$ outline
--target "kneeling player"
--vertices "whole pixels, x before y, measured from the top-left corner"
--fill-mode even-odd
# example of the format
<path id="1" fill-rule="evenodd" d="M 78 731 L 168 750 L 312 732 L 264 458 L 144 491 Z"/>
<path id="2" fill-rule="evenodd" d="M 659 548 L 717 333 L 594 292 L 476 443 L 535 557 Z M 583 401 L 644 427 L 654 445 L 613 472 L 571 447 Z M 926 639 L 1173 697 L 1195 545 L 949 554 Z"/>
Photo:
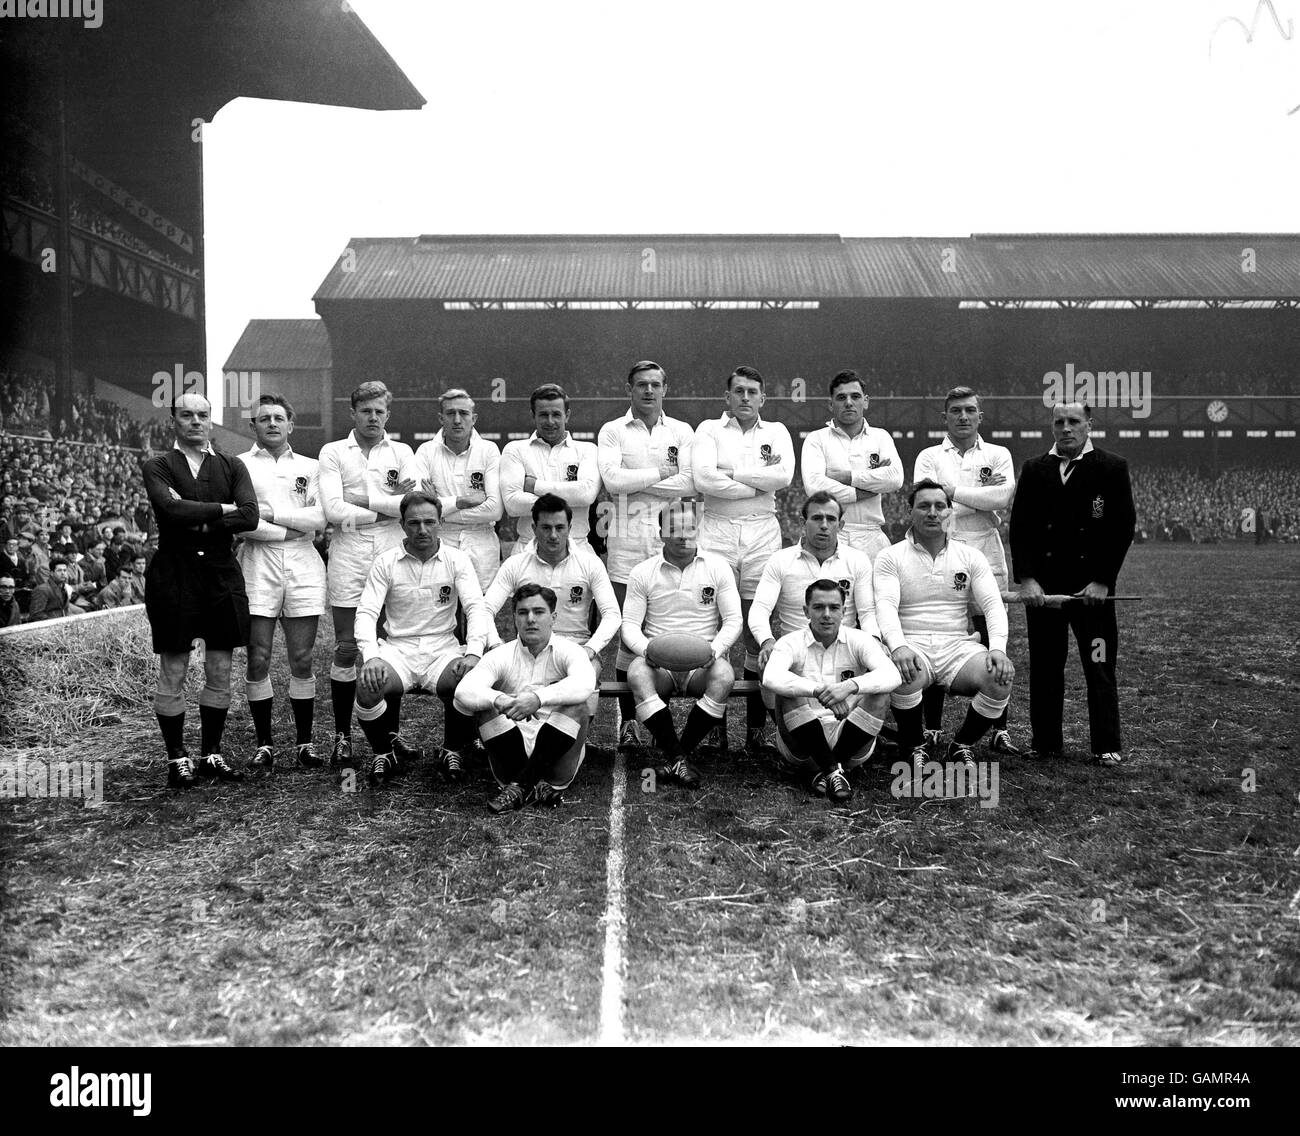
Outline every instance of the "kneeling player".
<path id="1" fill-rule="evenodd" d="M 401 770 L 393 741 L 398 733 L 402 695 L 416 687 L 435 692 L 443 702 L 445 713 L 444 746 L 439 758 L 440 770 L 452 781 L 463 776 L 462 748 L 473 740 L 474 722 L 451 705 L 458 681 L 481 659 L 490 624 L 474 567 L 466 553 L 442 544 L 438 536 L 442 509 L 437 498 L 421 492 L 406 493 L 399 507 L 405 538 L 402 545 L 379 555 L 370 571 L 356 613 L 356 642 L 365 661 L 358 680 L 355 710 L 374 752 L 368 779 L 373 786 Z M 457 603 L 465 609 L 468 644 L 462 647 L 454 636 Z M 377 639 L 377 620 L 381 607 L 385 611 L 387 639 Z"/>
<path id="2" fill-rule="evenodd" d="M 492 649 L 458 685 L 454 699 L 458 712 L 475 715 L 493 774 L 502 790 L 488 805 L 495 814 L 522 807 L 530 801 L 551 806 L 560 804 L 562 791 L 571 784 L 583 761 L 587 731 L 587 700 L 595 693 L 597 680 L 586 649 L 552 633 L 558 600 L 553 589 L 531 582 L 517 587 L 511 600 L 517 632 L 516 641 Z"/>
<path id="3" fill-rule="evenodd" d="M 838 803 L 850 800 L 853 794 L 846 770 L 862 764 L 870 757 L 889 705 L 889 694 L 900 685 L 901 676 L 874 634 L 843 626 L 845 595 L 836 581 L 821 578 L 809 585 L 805 592 L 806 629 L 783 636 L 773 648 L 763 675 L 763 687 L 775 695 L 779 750 L 794 769 L 810 775 L 810 789 Z"/>
<path id="4" fill-rule="evenodd" d="M 692 789 L 700 784 L 699 772 L 685 758 L 723 718 L 735 677 L 727 655 L 742 630 L 741 603 L 734 576 L 725 560 L 697 549 L 694 511 L 689 503 L 678 501 L 665 505 L 659 515 L 665 544 L 662 552 L 634 568 L 629 575 L 622 625 L 623 644 L 634 657 L 626 670 L 639 721 L 649 729 L 666 762 L 656 770 L 658 776 Z M 690 633 L 711 642 L 713 662 L 687 673 L 652 667 L 644 656 L 651 637 L 672 632 Z M 698 696 L 679 738 L 676 734 L 670 707 L 665 700 L 674 692 Z"/>
<path id="5" fill-rule="evenodd" d="M 876 556 L 873 570 L 876 616 L 880 630 L 903 681 L 890 700 L 898 726 L 900 751 L 910 752 L 914 769 L 923 766 L 928 757 L 923 741 L 922 691 L 932 684 L 944 685 L 952 694 L 973 696 L 966 718 L 947 750 L 948 760 L 958 760 L 974 771 L 972 747 L 1000 717 L 1008 702 L 1015 669 L 1005 653 L 1008 621 L 997 583 L 986 557 L 976 548 L 950 539 L 943 527 L 951 502 L 941 484 L 923 479 L 910 492 L 911 526 L 903 539 Z M 988 628 L 989 651 L 966 635 L 968 600 L 972 597 L 982 612 Z"/>

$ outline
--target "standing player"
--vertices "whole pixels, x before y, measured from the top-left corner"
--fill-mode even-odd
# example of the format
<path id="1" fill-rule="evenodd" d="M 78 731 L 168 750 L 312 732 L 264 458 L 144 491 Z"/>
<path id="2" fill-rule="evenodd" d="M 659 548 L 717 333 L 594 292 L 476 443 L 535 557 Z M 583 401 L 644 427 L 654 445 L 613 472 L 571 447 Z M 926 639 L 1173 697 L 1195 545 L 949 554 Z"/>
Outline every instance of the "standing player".
<path id="1" fill-rule="evenodd" d="M 322 508 L 332 527 L 327 578 L 335 637 L 335 651 L 330 673 L 335 735 L 331 764 L 352 767 L 351 724 L 356 685 L 357 643 L 354 626 L 357 606 L 372 564 L 385 552 L 401 544 L 404 532 L 398 519 L 403 495 L 416 487 L 420 471 L 410 446 L 389 439 L 385 429 L 393 397 L 383 382 L 370 382 L 357 387 L 350 395 L 353 428 L 348 437 L 321 447 L 318 468 Z M 403 745 L 399 756 L 410 756 Z"/>
<path id="2" fill-rule="evenodd" d="M 801 459 L 803 485 L 807 493 L 830 492 L 844 508 L 840 536 L 845 543 L 874 557 L 891 544 L 882 527 L 884 523 L 882 495 L 902 488 L 904 471 L 889 431 L 869 425 L 864 417 L 870 401 L 858 373 L 852 369 L 838 372 L 829 384 L 829 407 L 833 418 L 826 427 L 811 433 L 804 442 Z"/>
<path id="3" fill-rule="evenodd" d="M 665 757 L 665 764 L 657 769 L 658 776 L 691 789 L 700 785 L 700 774 L 684 756 L 693 752 L 709 731 L 722 721 L 735 676 L 726 656 L 743 629 L 741 607 L 732 570 L 721 558 L 697 548 L 694 512 L 690 502 L 670 502 L 662 507 L 660 521 L 665 540 L 663 551 L 637 566 L 629 575 L 622 625 L 622 642 L 633 657 L 627 670 L 638 720 L 647 727 Z M 650 639 L 668 632 L 686 632 L 711 641 L 713 662 L 689 672 L 675 672 L 652 667 L 644 656 Z M 697 696 L 679 740 L 667 700 L 673 690 Z"/>
<path id="4" fill-rule="evenodd" d="M 552 588 L 529 582 L 516 589 L 511 598 L 517 632 L 516 641 L 494 648 L 462 679 L 455 693 L 456 710 L 475 715 L 494 778 L 502 790 L 488 805 L 495 814 L 522 807 L 528 801 L 556 807 L 582 764 L 587 733 L 586 705 L 596 692 L 596 677 L 586 652 L 572 641 L 552 634 L 558 598 Z"/>
<path id="5" fill-rule="evenodd" d="M 418 687 L 438 694 L 445 709 L 444 745 L 439 758 L 439 769 L 452 781 L 463 777 L 462 749 L 474 738 L 474 720 L 454 708 L 452 701 L 457 683 L 482 658 L 490 627 L 474 568 L 465 552 L 440 543 L 440 504 L 437 498 L 419 491 L 406 494 L 399 504 L 404 543 L 378 556 L 368 575 L 356 613 L 356 639 L 363 661 L 358 683 L 357 714 L 373 751 L 368 780 L 373 786 L 400 772 L 402 755 L 392 744 L 399 731 L 402 694 Z M 454 635 L 458 603 L 465 611 L 469 639 L 463 647 Z M 385 611 L 386 639 L 378 639 L 377 622 L 381 608 Z"/>
<path id="6" fill-rule="evenodd" d="M 569 398 L 560 386 L 548 384 L 535 389 L 530 396 L 530 406 L 536 429 L 529 439 L 510 442 L 503 451 L 500 468 L 500 481 L 505 510 L 511 516 L 518 518 L 518 547 L 523 548 L 532 537 L 531 510 L 538 496 L 550 493 L 565 500 L 574 512 L 570 539 L 575 546 L 588 547 L 588 508 L 596 499 L 600 489 L 596 444 L 574 440 L 568 431 Z"/>
<path id="7" fill-rule="evenodd" d="M 167 751 L 169 787 L 189 787 L 197 775 L 227 781 L 242 781 L 244 774 L 231 768 L 221 756 L 221 739 L 230 702 L 230 677 L 233 649 L 249 644 L 249 607 L 243 576 L 232 550 L 232 534 L 254 530 L 258 522 L 258 503 L 246 466 L 211 447 L 211 406 L 205 397 L 191 392 L 176 399 L 170 416 L 176 439 L 172 449 L 145 462 L 140 473 L 158 522 L 160 546 L 147 571 L 146 609 L 160 666 L 154 706 Z M 199 696 L 201 743 L 197 766 L 184 747 L 184 684 L 193 640 L 204 640 L 205 685 Z"/>
<path id="8" fill-rule="evenodd" d="M 947 528 L 951 538 L 979 549 L 988 561 L 1001 592 L 1008 588 L 1007 563 L 999 532 L 1000 512 L 1010 507 L 1015 491 L 1014 465 L 1009 449 L 984 442 L 979 433 L 983 415 L 978 394 L 968 386 L 957 386 L 945 396 L 944 420 L 946 433 L 943 443 L 921 450 L 914 465 L 913 484 L 929 479 L 941 485 L 953 505 Z M 923 699 L 926 740 L 937 744 L 941 736 L 944 688 L 937 684 L 927 689 Z M 1012 756 L 1022 753 L 1011 739 L 1005 710 L 993 729 L 990 750 Z M 971 618 L 984 646 L 989 646 L 988 627 L 982 613 L 974 611 Z"/>
<path id="9" fill-rule="evenodd" d="M 794 446 L 785 425 L 761 421 L 760 412 L 765 400 L 763 376 L 751 366 L 737 367 L 728 378 L 724 412 L 718 419 L 702 422 L 695 434 L 692 453 L 695 487 L 704 496 L 698 535 L 700 550 L 720 556 L 736 572 L 743 615 L 747 616 L 766 563 L 781 547 L 781 532 L 775 509 L 775 492 L 790 485 L 794 471 Z M 766 714 L 761 694 L 751 694 L 746 701 L 747 744 L 756 747 L 761 744 Z M 744 678 L 759 679 L 758 644 L 745 626 Z"/>
<path id="10" fill-rule="evenodd" d="M 297 761 L 308 768 L 322 764 L 311 738 L 316 690 L 313 659 L 319 617 L 326 608 L 326 570 L 313 539 L 327 525 L 319 501 L 318 462 L 294 452 L 289 442 L 294 429 L 294 409 L 281 394 L 262 394 L 252 422 L 257 442 L 238 459 L 247 467 L 258 501 L 260 521 L 241 546 L 239 558 L 249 596 L 250 628 L 246 675 L 246 692 L 258 748 L 252 764 L 272 770 L 274 762 L 272 739 L 273 690 L 269 674 L 276 620 L 281 621 L 290 668 L 289 697 L 295 724 Z"/>
<path id="11" fill-rule="evenodd" d="M 487 590 L 500 563 L 500 545 L 494 526 L 503 515 L 499 477 L 500 453 L 496 444 L 481 437 L 476 430 L 477 414 L 473 399 L 463 389 L 450 389 L 441 395 L 439 415 L 442 428 L 415 453 L 423 490 L 439 497 L 443 519 L 440 537 L 443 543 L 466 552 L 474 565 L 481 588 Z"/>
<path id="12" fill-rule="evenodd" d="M 619 607 L 623 604 L 630 570 L 663 549 L 659 528 L 659 513 L 664 501 L 692 496 L 694 492 L 691 457 L 693 431 L 690 425 L 663 414 L 663 402 L 667 389 L 666 371 L 654 361 L 644 360 L 634 364 L 626 377 L 630 404 L 627 415 L 604 424 L 598 436 L 598 466 L 601 479 L 613 497 L 614 515 L 606 540 L 608 572 Z M 619 698 L 623 726 L 618 745 L 640 744 L 630 695 Z M 620 650 L 615 673 L 616 680 L 626 681 L 626 668 L 632 657 Z"/>
<path id="13" fill-rule="evenodd" d="M 763 687 L 776 697 L 779 749 L 792 768 L 808 775 L 810 791 L 842 804 L 853 797 L 847 772 L 870 758 L 889 706 L 889 694 L 900 685 L 901 676 L 874 634 L 844 626 L 845 594 L 836 580 L 824 578 L 812 581 L 805 590 L 805 628 L 784 635 L 772 651 L 763 675 Z"/>
<path id="14" fill-rule="evenodd" d="M 1005 653 L 1008 619 L 995 578 L 983 554 L 973 546 L 950 539 L 944 527 L 950 502 L 942 487 L 931 480 L 915 484 L 910 495 L 911 526 L 904 538 L 875 557 L 873 575 L 877 622 L 903 682 L 890 698 L 898 729 L 900 751 L 910 752 L 916 778 L 928 758 L 923 736 L 922 691 L 934 682 L 945 686 L 954 694 L 973 697 L 965 720 L 947 750 L 947 760 L 958 760 L 974 773 L 973 745 L 998 720 L 1009 699 L 1015 669 Z M 991 643 L 988 650 L 967 636 L 968 604 L 973 597 L 986 619 Z"/>

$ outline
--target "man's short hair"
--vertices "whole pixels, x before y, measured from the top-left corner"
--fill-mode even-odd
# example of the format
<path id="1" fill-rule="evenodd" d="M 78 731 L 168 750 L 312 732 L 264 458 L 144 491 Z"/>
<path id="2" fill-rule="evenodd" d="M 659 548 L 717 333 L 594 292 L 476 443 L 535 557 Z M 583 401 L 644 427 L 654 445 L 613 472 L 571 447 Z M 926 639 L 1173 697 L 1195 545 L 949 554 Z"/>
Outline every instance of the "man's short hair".
<path id="1" fill-rule="evenodd" d="M 439 521 L 442 517 L 442 506 L 438 497 L 420 490 L 413 490 L 404 495 L 399 506 L 400 520 L 404 522 L 408 509 L 415 505 L 424 503 L 433 505 L 437 510 Z"/>
<path id="2" fill-rule="evenodd" d="M 1053 416 L 1055 415 L 1055 409 L 1057 405 L 1062 406 L 1076 405 L 1077 404 L 1082 406 L 1084 417 L 1090 419 L 1092 416 L 1092 408 L 1085 402 L 1080 402 L 1076 400 L 1072 402 L 1061 402 L 1054 404 L 1052 408 Z"/>
<path id="3" fill-rule="evenodd" d="M 534 524 L 538 523 L 540 515 L 544 513 L 564 512 L 567 522 L 572 522 L 573 511 L 570 505 L 562 498 L 555 494 L 546 493 L 538 497 L 531 508 L 531 514 Z"/>
<path id="4" fill-rule="evenodd" d="M 51 557 L 49 564 L 49 568 L 51 572 L 56 568 L 60 566 L 69 567 L 69 561 L 61 556 Z"/>
<path id="5" fill-rule="evenodd" d="M 947 410 L 953 401 L 963 400 L 973 397 L 977 400 L 977 404 L 982 410 L 982 403 L 980 403 L 980 397 L 976 391 L 971 387 L 964 385 L 959 385 L 954 387 L 946 394 L 944 402 L 944 409 Z"/>
<path id="6" fill-rule="evenodd" d="M 847 594 L 837 581 L 826 578 L 820 578 L 812 582 L 805 590 L 805 605 L 810 604 L 812 593 L 819 591 L 831 591 L 839 594 L 843 603 L 847 599 Z"/>
<path id="7" fill-rule="evenodd" d="M 810 506 L 823 504 L 834 503 L 842 517 L 843 508 L 837 499 L 828 491 L 822 490 L 809 495 L 804 502 L 801 510 L 803 519 L 808 520 Z"/>
<path id="8" fill-rule="evenodd" d="M 123 561 L 119 566 L 118 572 L 119 578 L 123 575 L 134 575 L 134 559 L 127 561 Z"/>
<path id="9" fill-rule="evenodd" d="M 0 587 L 7 587 L 12 588 L 16 587 L 14 578 L 6 575 L 7 576 L 0 576 Z"/>
<path id="10" fill-rule="evenodd" d="M 652 370 L 660 372 L 666 383 L 667 379 L 667 372 L 662 366 L 655 362 L 650 360 L 641 360 L 634 364 L 627 374 L 627 384 L 631 385 L 637 375 L 643 372 Z"/>
<path id="11" fill-rule="evenodd" d="M 387 407 L 391 408 L 393 396 L 385 384 L 381 381 L 376 380 L 363 383 L 357 387 L 351 392 L 350 399 L 351 408 L 355 410 L 360 403 L 383 398 Z"/>
<path id="12" fill-rule="evenodd" d="M 211 402 L 204 393 L 196 390 L 182 390 L 175 395 L 171 403 L 170 410 L 170 416 L 174 419 L 180 403 L 183 399 L 192 396 L 196 396 L 208 403 L 209 411 L 211 411 Z"/>
<path id="13" fill-rule="evenodd" d="M 143 552 L 136 554 L 130 558 L 130 563 L 133 564 L 138 560 L 144 560 L 147 565 L 148 559 Z"/>
<path id="14" fill-rule="evenodd" d="M 451 388 L 444 392 L 439 397 L 439 411 L 441 412 L 447 403 L 454 400 L 460 399 L 469 400 L 474 407 L 474 400 L 467 391 L 461 388 Z"/>
<path id="15" fill-rule="evenodd" d="M 294 410 L 292 406 L 283 395 L 276 393 L 262 394 L 258 400 L 258 406 L 271 405 L 276 405 L 281 407 L 285 411 L 287 418 L 291 423 L 294 419 Z M 256 418 L 256 412 L 253 417 Z"/>
<path id="16" fill-rule="evenodd" d="M 512 595 L 511 604 L 511 611 L 517 610 L 519 604 L 523 601 L 540 595 L 547 604 L 553 614 L 557 609 L 557 599 L 556 594 L 551 588 L 535 583 L 526 583 L 519 586 Z"/>
<path id="17" fill-rule="evenodd" d="M 762 387 L 764 386 L 764 379 L 760 372 L 755 368 L 743 365 L 735 368 L 728 377 L 726 387 L 727 391 L 731 389 L 733 379 L 737 377 L 750 380 L 755 381 Z"/>
<path id="18" fill-rule="evenodd" d="M 833 397 L 836 390 L 841 386 L 857 383 L 862 387 L 864 395 L 866 394 L 866 386 L 857 371 L 853 369 L 845 369 L 836 373 L 829 382 L 828 395 Z"/>
<path id="19" fill-rule="evenodd" d="M 548 383 L 537 388 L 530 394 L 530 413 L 535 414 L 536 402 L 541 401 L 562 400 L 567 413 L 569 406 L 569 397 L 562 387 L 553 383 Z"/>
<path id="20" fill-rule="evenodd" d="M 112 532 L 114 537 L 120 533 L 125 535 L 127 531 L 123 526 L 118 525 L 113 527 Z"/>
<path id="21" fill-rule="evenodd" d="M 913 508 L 915 500 L 920 491 L 926 490 L 937 489 L 943 493 L 948 504 L 951 505 L 951 499 L 943 485 L 929 478 L 925 478 L 915 484 L 909 493 L 908 498 L 908 502 L 909 508 Z"/>

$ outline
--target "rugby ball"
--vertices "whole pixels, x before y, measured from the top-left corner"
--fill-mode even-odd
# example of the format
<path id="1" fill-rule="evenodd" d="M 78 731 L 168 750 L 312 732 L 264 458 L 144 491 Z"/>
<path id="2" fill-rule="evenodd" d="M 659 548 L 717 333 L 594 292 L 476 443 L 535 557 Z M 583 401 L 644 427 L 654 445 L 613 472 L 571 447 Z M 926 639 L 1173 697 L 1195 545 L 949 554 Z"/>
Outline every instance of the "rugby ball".
<path id="1" fill-rule="evenodd" d="M 687 671 L 707 665 L 713 660 L 712 649 L 709 641 L 690 633 L 665 633 L 650 639 L 646 649 L 646 660 L 650 665 L 672 671 Z"/>

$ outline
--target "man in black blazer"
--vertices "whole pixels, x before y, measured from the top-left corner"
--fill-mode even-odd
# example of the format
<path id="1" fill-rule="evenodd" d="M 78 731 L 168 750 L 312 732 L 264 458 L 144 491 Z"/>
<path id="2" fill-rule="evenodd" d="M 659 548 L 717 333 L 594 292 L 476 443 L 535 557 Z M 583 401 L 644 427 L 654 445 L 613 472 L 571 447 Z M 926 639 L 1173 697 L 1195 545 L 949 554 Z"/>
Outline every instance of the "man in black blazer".
<path id="1" fill-rule="evenodd" d="M 1077 640 L 1087 689 L 1091 750 L 1098 763 L 1109 766 L 1121 765 L 1121 733 L 1116 679 L 1117 627 L 1114 601 L 1109 602 L 1135 529 L 1135 512 L 1126 460 L 1091 445 L 1091 408 L 1078 402 L 1054 406 L 1052 424 L 1055 443 L 1046 455 L 1029 459 L 1022 468 L 1010 520 L 1010 541 L 1014 574 L 1026 609 L 1030 675 L 1030 711 L 1033 757 L 1060 756 L 1063 750 L 1064 667 L 1068 656 L 1070 630 Z M 1044 594 L 1064 594 L 1081 597 L 1057 609 L 1043 606 Z"/>

